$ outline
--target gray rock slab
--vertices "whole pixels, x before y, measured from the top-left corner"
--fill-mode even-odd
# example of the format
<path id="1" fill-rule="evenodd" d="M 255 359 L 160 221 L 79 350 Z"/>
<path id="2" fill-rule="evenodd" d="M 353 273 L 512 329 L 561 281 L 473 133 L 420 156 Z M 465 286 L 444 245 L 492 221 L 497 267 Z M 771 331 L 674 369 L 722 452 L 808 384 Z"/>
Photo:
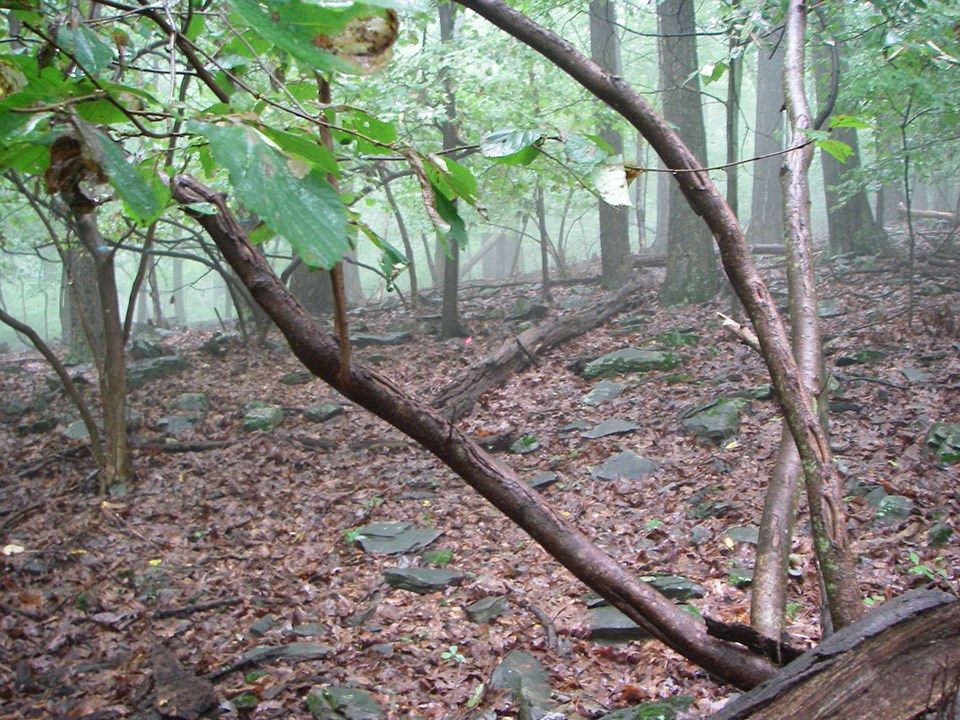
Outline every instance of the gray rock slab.
<path id="1" fill-rule="evenodd" d="M 319 403 L 310 406 L 305 409 L 303 413 L 306 419 L 316 423 L 323 423 L 343 413 L 345 408 L 338 403 Z"/>
<path id="2" fill-rule="evenodd" d="M 188 361 L 180 355 L 173 355 L 136 361 L 128 364 L 126 370 L 126 380 L 128 389 L 136 389 L 153 380 L 180 373 L 188 367 Z"/>
<path id="3" fill-rule="evenodd" d="M 659 575 L 657 576 L 644 576 L 640 579 L 646 582 L 663 595 L 673 600 L 686 600 L 705 597 L 706 591 L 702 585 L 684 577 L 671 575 Z"/>
<path id="4" fill-rule="evenodd" d="M 79 441 L 84 441 L 89 440 L 89 433 L 86 426 L 82 420 L 77 420 L 68 424 L 62 431 L 63 435 L 69 439 Z"/>
<path id="5" fill-rule="evenodd" d="M 466 574 L 454 570 L 435 568 L 409 567 L 409 568 L 384 569 L 384 578 L 391 586 L 421 594 L 427 594 L 441 591 L 449 587 L 458 585 L 466 579 Z"/>
<path id="6" fill-rule="evenodd" d="M 307 698 L 307 707 L 313 716 L 319 720 L 378 720 L 383 716 L 383 712 L 372 694 L 359 688 L 333 686 L 311 691 Z"/>
<path id="7" fill-rule="evenodd" d="M 581 402 L 586 405 L 591 406 L 596 406 L 614 400 L 621 394 L 626 386 L 617 382 L 606 380 L 601 380 L 584 396 Z"/>
<path id="8" fill-rule="evenodd" d="M 937 463 L 947 465 L 960 462 L 960 423 L 933 423 L 928 431 L 924 441 L 924 448 L 926 453 L 935 459 Z"/>
<path id="9" fill-rule="evenodd" d="M 909 498 L 899 495 L 888 495 L 882 499 L 877 507 L 876 518 L 877 522 L 890 523 L 898 522 L 909 517 L 915 506 L 914 502 Z"/>
<path id="10" fill-rule="evenodd" d="M 441 531 L 428 528 L 418 528 L 407 522 L 378 522 L 366 526 L 359 529 L 358 541 L 366 553 L 378 554 L 399 554 L 421 550 L 433 542 L 442 535 Z"/>
<path id="11" fill-rule="evenodd" d="M 757 544 L 759 537 L 759 528 L 750 526 L 731 526 L 725 531 L 724 535 L 737 543 Z"/>
<path id="12" fill-rule="evenodd" d="M 411 340 L 413 336 L 411 332 L 392 332 L 381 335 L 367 334 L 359 334 L 351 336 L 351 344 L 355 347 L 360 348 L 378 345 L 397 345 Z"/>
<path id="13" fill-rule="evenodd" d="M 605 480 L 625 479 L 630 480 L 639 480 L 656 472 L 659 468 L 659 464 L 628 450 L 616 454 L 612 456 L 600 466 L 591 470 L 591 474 L 594 478 Z"/>
<path id="14" fill-rule="evenodd" d="M 559 428 L 559 432 L 566 434 L 576 433 L 591 427 L 591 422 L 584 420 L 575 420 Z"/>
<path id="15" fill-rule="evenodd" d="M 327 657 L 335 652 L 334 648 L 315 642 L 298 642 L 282 645 L 256 647 L 242 654 L 241 658 L 245 661 L 251 663 L 261 663 L 279 659 L 294 662 L 304 662 Z"/>
<path id="16" fill-rule="evenodd" d="M 534 489 L 545 487 L 556 482 L 559 478 L 558 473 L 551 471 L 546 471 L 540 473 L 529 479 L 526 482 L 528 486 Z"/>
<path id="17" fill-rule="evenodd" d="M 648 639 L 650 635 L 620 611 L 610 605 L 603 605 L 590 610 L 590 628 L 588 638 L 594 640 L 619 641 L 641 640 Z"/>
<path id="18" fill-rule="evenodd" d="M 505 596 L 489 596 L 463 607 L 470 621 L 476 623 L 486 623 L 503 614 L 508 610 L 508 603 Z"/>
<path id="19" fill-rule="evenodd" d="M 502 689 L 510 691 L 513 700 L 520 708 L 521 717 L 538 717 L 544 713 L 536 713 L 534 709 L 546 710 L 556 705 L 551 697 L 552 692 L 547 674 L 541 663 L 531 654 L 523 650 L 513 650 L 505 656 L 494 670 L 490 680 L 490 686 L 494 689 Z"/>
<path id="20" fill-rule="evenodd" d="M 582 373 L 582 377 L 589 379 L 600 377 L 613 377 L 619 375 L 631 373 L 643 373 L 658 370 L 667 370 L 675 368 L 681 364 L 681 359 L 679 355 L 666 351 L 646 350 L 635 348 L 626 348 L 603 356 L 587 364 Z"/>
<path id="21" fill-rule="evenodd" d="M 922 384 L 930 381 L 930 376 L 921 369 L 907 367 L 901 369 L 901 373 L 910 384 Z"/>
<path id="22" fill-rule="evenodd" d="M 258 431 L 263 432 L 267 432 L 271 431 L 281 424 L 284 418 L 283 410 L 278 407 L 251 407 L 244 412 L 243 427 L 245 431 L 252 432 Z"/>
<path id="23" fill-rule="evenodd" d="M 700 406 L 687 413 L 682 422 L 684 429 L 701 439 L 718 443 L 737 434 L 739 428 L 742 415 L 749 410 L 751 403 L 747 398 L 722 398 L 704 406 Z"/>
<path id="24" fill-rule="evenodd" d="M 287 373 L 281 376 L 279 380 L 280 383 L 291 386 L 307 384 L 313 380 L 315 376 L 311 373 L 307 371 L 297 371 Z"/>
<path id="25" fill-rule="evenodd" d="M 194 430 L 203 420 L 203 415 L 172 415 L 159 418 L 157 422 L 157 429 L 166 434 L 173 436 L 179 436 L 188 434 Z"/>
<path id="26" fill-rule="evenodd" d="M 638 430 L 640 426 L 632 422 L 614 418 L 605 420 L 594 427 L 582 433 L 580 436 L 586 439 L 596 439 L 608 436 L 624 434 Z"/>

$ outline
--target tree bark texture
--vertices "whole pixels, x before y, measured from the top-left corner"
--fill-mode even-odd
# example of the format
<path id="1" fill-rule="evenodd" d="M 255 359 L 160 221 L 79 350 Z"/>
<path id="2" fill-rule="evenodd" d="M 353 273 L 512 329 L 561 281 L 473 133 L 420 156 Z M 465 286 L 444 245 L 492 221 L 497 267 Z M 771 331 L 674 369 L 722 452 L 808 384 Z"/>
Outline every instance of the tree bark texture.
<path id="1" fill-rule="evenodd" d="M 694 0 L 663 0 L 657 4 L 659 60 L 664 116 L 674 126 L 688 149 L 700 163 L 706 160 L 706 141 L 699 82 Z M 675 184 L 671 184 L 668 196 L 668 256 L 667 269 L 659 300 L 664 305 L 687 304 L 709 300 L 716 294 L 719 280 L 710 232 L 684 198 L 684 192 Z M 667 162 L 669 168 L 676 167 Z"/>
<path id="2" fill-rule="evenodd" d="M 126 425 L 126 387 L 124 338 L 119 307 L 118 294 L 115 272 L 115 250 L 106 243 L 100 233 L 95 214 L 73 212 L 73 220 L 78 238 L 95 262 L 98 295 L 99 321 L 103 329 L 102 359 L 97 364 L 99 378 L 103 424 L 103 441 L 106 463 L 101 474 L 100 487 L 101 494 L 109 487 L 127 480 L 131 471 L 129 460 Z"/>
<path id="3" fill-rule="evenodd" d="M 787 8 L 784 66 L 784 94 L 792 131 L 791 151 L 784 156 L 783 187 L 785 202 L 784 217 L 794 354 L 807 395 L 816 403 L 826 385 L 821 375 L 822 357 L 816 299 L 812 234 L 810 220 L 809 168 L 814 153 L 805 133 L 813 127 L 804 87 L 806 12 L 805 0 L 791 0 Z M 808 465 L 805 480 L 816 554 L 828 602 L 832 628 L 839 629 L 853 622 L 862 612 L 861 594 L 850 551 L 843 500 L 844 489 L 839 474 L 833 466 L 831 451 L 824 432 L 820 432 L 824 442 L 819 458 L 801 455 L 801 462 Z"/>
<path id="4" fill-rule="evenodd" d="M 649 275 L 639 275 L 620 290 L 598 303 L 579 312 L 554 316 L 506 341 L 494 352 L 465 369 L 438 393 L 431 404 L 447 418 L 456 419 L 466 417 L 481 395 L 506 381 L 511 375 L 526 368 L 540 355 L 581 334 L 599 326 L 611 318 L 643 300 L 642 290 L 652 285 Z"/>
<path id="5" fill-rule="evenodd" d="M 610 290 L 621 287 L 630 279 L 628 211 L 626 207 L 613 207 L 600 198 L 598 203 L 601 261 L 601 285 Z M 590 37 L 591 57 L 601 67 L 613 74 L 622 74 L 620 40 L 618 33 L 615 4 L 610 0 L 591 0 L 589 8 L 590 18 Z M 601 138 L 610 145 L 616 154 L 623 155 L 623 142 L 621 133 L 608 123 L 604 123 L 600 133 Z"/>
<path id="6" fill-rule="evenodd" d="M 765 43 L 758 48 L 758 69 L 754 131 L 754 156 L 759 158 L 753 165 L 753 184 L 750 219 L 746 233 L 749 243 L 770 243 L 782 241 L 784 207 L 780 171 L 782 160 L 779 154 L 784 148 L 783 127 L 784 90 L 782 83 L 784 48 L 782 29 L 778 29 L 767 38 Z"/>
<path id="7" fill-rule="evenodd" d="M 833 635 L 783 669 L 759 687 L 735 699 L 710 720 L 827 720 L 908 720 L 922 715 L 925 710 L 937 708 L 957 694 L 960 675 L 960 603 L 955 596 L 932 590 L 920 590 L 908 593 L 884 604 L 845 629 Z"/>
<path id="8" fill-rule="evenodd" d="M 252 245 L 226 205 L 225 198 L 185 176 L 175 176 L 170 184 L 174 199 L 180 203 L 209 202 L 217 209 L 216 215 L 203 215 L 187 210 L 215 241 L 226 259 L 285 336 L 292 350 L 305 366 L 352 401 L 378 415 L 430 451 L 522 529 L 573 574 L 657 638 L 718 677 L 741 688 L 751 687 L 772 674 L 772 664 L 739 646 L 710 637 L 701 623 L 617 564 L 508 469 L 500 467 L 456 426 L 424 403 L 413 398 L 389 380 L 357 362 L 343 370 L 336 341 L 324 333 L 285 290 L 260 252 Z"/>
<path id="9" fill-rule="evenodd" d="M 457 240 L 452 237 L 447 237 L 447 252 L 444 256 L 443 273 L 443 297 L 441 313 L 441 336 L 446 339 L 467 335 L 459 320 L 459 264 L 460 248 Z M 449 66 L 444 66 L 440 71 L 439 76 L 445 96 L 445 118 L 441 125 L 444 150 L 452 150 L 458 145 L 456 96 Z M 441 43 L 449 43 L 454 39 L 456 6 L 450 2 L 439 5 L 439 18 Z"/>
<path id="10" fill-rule="evenodd" d="M 485 17 L 499 27 L 532 47 L 621 114 L 639 130 L 674 174 L 688 201 L 703 218 L 714 234 L 727 275 L 753 325 L 782 410 L 798 448 L 806 478 L 817 483 L 834 473 L 828 441 L 814 408 L 813 399 L 803 384 L 786 331 L 769 290 L 757 272 L 741 228 L 722 195 L 674 130 L 622 78 L 610 75 L 584 57 L 569 43 L 498 0 L 455 0 Z M 810 507 L 812 512 L 831 512 L 822 522 L 832 527 L 844 523 L 843 508 L 819 502 Z"/>

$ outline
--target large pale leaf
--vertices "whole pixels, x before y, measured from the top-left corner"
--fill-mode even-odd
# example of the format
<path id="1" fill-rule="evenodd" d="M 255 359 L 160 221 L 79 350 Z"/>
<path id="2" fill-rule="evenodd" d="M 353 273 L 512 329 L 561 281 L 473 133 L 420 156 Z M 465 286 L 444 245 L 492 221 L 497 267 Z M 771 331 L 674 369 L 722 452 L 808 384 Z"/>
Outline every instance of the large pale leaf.
<path id="1" fill-rule="evenodd" d="M 284 237 L 308 266 L 331 269 L 350 247 L 346 229 L 346 212 L 337 192 L 326 179 L 324 171 L 298 158 L 292 158 L 276 149 L 251 127 L 190 123 L 190 129 L 207 138 L 214 158 L 218 164 L 228 170 L 231 184 L 242 202 L 276 232 Z"/>
<path id="2" fill-rule="evenodd" d="M 576 134 L 570 134 L 566 139 L 564 146 L 564 154 L 569 161 L 581 165 L 598 165 L 608 158 L 611 154 L 606 143 L 598 143 L 599 138 L 593 136 Z"/>
<path id="3" fill-rule="evenodd" d="M 490 133 L 481 140 L 480 149 L 483 156 L 503 164 L 525 165 L 530 163 L 540 154 L 538 148 L 542 143 L 545 136 L 543 132 L 535 130 L 523 130 L 505 129 Z"/>
<path id="4" fill-rule="evenodd" d="M 626 207 L 631 206 L 625 170 L 622 164 L 603 164 L 594 169 L 590 175 L 590 179 L 604 201 L 611 206 L 620 207 Z"/>

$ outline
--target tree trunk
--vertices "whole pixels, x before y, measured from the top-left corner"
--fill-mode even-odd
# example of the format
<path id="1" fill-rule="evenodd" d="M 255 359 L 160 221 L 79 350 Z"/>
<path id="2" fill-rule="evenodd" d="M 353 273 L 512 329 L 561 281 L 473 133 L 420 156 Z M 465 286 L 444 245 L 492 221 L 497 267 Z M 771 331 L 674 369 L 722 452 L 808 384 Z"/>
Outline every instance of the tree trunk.
<path id="1" fill-rule="evenodd" d="M 733 700 L 710 720 L 768 720 L 834 718 L 845 720 L 913 720 L 928 710 L 943 710 L 934 716 L 940 718 L 956 717 L 954 712 L 946 713 L 952 704 L 955 709 L 960 673 L 960 602 L 952 595 L 938 591 L 922 590 L 908 593 L 884 604 L 844 630 L 835 634 L 790 664 L 761 686 Z"/>
<path id="2" fill-rule="evenodd" d="M 805 133 L 813 128 L 804 88 L 806 11 L 804 0 L 791 0 L 788 7 L 785 33 L 784 80 L 786 106 L 793 132 L 792 151 L 784 155 L 783 187 L 788 276 L 795 358 L 798 365 L 799 377 L 807 396 L 818 402 L 826 383 L 820 374 L 822 362 L 815 288 L 813 247 L 809 213 L 810 203 L 808 177 L 813 151 Z M 853 622 L 862 612 L 861 595 L 848 540 L 843 498 L 844 490 L 841 478 L 833 464 L 829 443 L 821 427 L 824 444 L 820 450 L 822 467 L 818 472 L 807 472 L 805 482 L 816 556 L 829 607 L 830 623 L 824 626 L 839 629 Z"/>
<path id="3" fill-rule="evenodd" d="M 542 184 L 538 181 L 536 187 L 536 210 L 540 240 L 541 274 L 541 299 L 545 302 L 551 302 L 552 298 L 550 290 L 549 259 L 548 249 L 550 242 L 547 226 L 545 202 Z"/>
<path id="4" fill-rule="evenodd" d="M 659 61 L 665 118 L 675 126 L 679 135 L 684 138 L 690 152 L 700 161 L 706 161 L 706 140 L 700 94 L 696 40 L 696 27 L 693 0 L 663 0 L 657 5 Z M 692 210 L 679 187 L 671 183 L 668 199 L 669 228 L 667 269 L 659 300 L 664 305 L 688 304 L 712 299 L 718 288 L 718 277 L 712 239 L 709 230 Z"/>
<path id="5" fill-rule="evenodd" d="M 104 344 L 104 334 L 97 287 L 96 264 L 89 252 L 82 246 L 74 246 L 65 250 L 64 256 L 67 286 L 62 301 L 66 309 L 60 314 L 68 319 L 64 326 L 69 329 L 67 341 L 69 347 L 68 356 L 69 363 L 78 363 L 94 361 L 101 357 Z"/>
<path id="6" fill-rule="evenodd" d="M 447 251 L 444 256 L 443 275 L 443 295 L 441 315 L 441 337 L 445 339 L 464 336 L 467 334 L 460 321 L 459 314 L 459 261 L 460 249 L 458 241 L 450 235 L 447 239 Z M 445 118 L 441 125 L 444 150 L 453 150 L 458 144 L 456 99 L 449 66 L 441 68 L 439 78 L 443 86 L 445 98 Z M 439 5 L 440 34 L 442 43 L 449 43 L 454 39 L 456 6 L 450 2 Z"/>
<path id="7" fill-rule="evenodd" d="M 780 173 L 782 158 L 779 153 L 783 150 L 783 117 L 784 94 L 782 80 L 784 53 L 783 30 L 779 29 L 769 35 L 767 42 L 758 48 L 758 69 L 754 134 L 754 157 L 760 158 L 753 163 L 753 185 L 750 220 L 746 232 L 748 243 L 770 243 L 782 241 L 784 225 L 783 215 L 784 207 Z"/>
<path id="8" fill-rule="evenodd" d="M 703 626 L 682 609 L 622 568 L 508 469 L 501 468 L 458 427 L 425 404 L 404 393 L 396 384 L 357 362 L 341 369 L 339 349 L 334 339 L 322 332 L 285 290 L 260 252 L 252 245 L 230 211 L 223 196 L 185 176 L 175 176 L 170 184 L 173 196 L 212 237 L 231 266 L 288 339 L 291 349 L 308 369 L 352 401 L 378 415 L 430 451 L 519 526 L 574 575 L 658 639 L 725 681 L 746 689 L 772 674 L 772 664 L 739 646 L 710 637 Z M 199 214 L 188 206 L 196 202 L 212 203 L 218 212 L 214 215 Z"/>
<path id="9" fill-rule="evenodd" d="M 610 206 L 601 198 L 598 203 L 601 262 L 601 284 L 604 288 L 611 289 L 622 287 L 629 279 L 631 272 L 629 260 L 629 233 L 627 208 Z M 615 6 L 612 0 L 591 0 L 589 8 L 590 18 L 590 37 L 591 57 L 599 66 L 614 74 L 621 74 L 621 56 Z M 623 142 L 620 132 L 606 123 L 600 130 L 600 137 L 610 145 L 616 154 L 623 155 Z"/>
<path id="10" fill-rule="evenodd" d="M 688 201 L 711 229 L 732 286 L 751 321 L 782 410 L 798 448 L 804 473 L 809 486 L 817 487 L 826 480 L 829 488 L 836 476 L 828 441 L 814 408 L 814 401 L 801 379 L 784 326 L 769 290 L 757 272 L 740 226 L 717 188 L 694 156 L 666 120 L 653 111 L 650 105 L 620 77 L 612 76 L 581 55 L 572 45 L 499 0 L 455 0 L 477 12 L 505 31 L 532 47 L 571 76 L 584 87 L 614 108 L 639 130 L 668 166 L 676 169 L 675 179 L 682 188 Z M 811 514 L 819 514 L 820 521 L 833 527 L 843 526 L 845 520 L 843 504 L 830 495 L 811 503 Z M 858 592 L 855 585 L 846 595 L 853 596 Z"/>
<path id="11" fill-rule="evenodd" d="M 126 428 L 126 386 L 124 341 L 115 272 L 115 250 L 106 243 L 99 231 L 95 214 L 73 212 L 73 220 L 78 238 L 95 263 L 98 317 L 103 331 L 102 355 L 97 365 L 99 375 L 103 424 L 103 442 L 106 461 L 100 480 L 101 495 L 107 488 L 126 481 L 130 475 L 130 470 Z"/>

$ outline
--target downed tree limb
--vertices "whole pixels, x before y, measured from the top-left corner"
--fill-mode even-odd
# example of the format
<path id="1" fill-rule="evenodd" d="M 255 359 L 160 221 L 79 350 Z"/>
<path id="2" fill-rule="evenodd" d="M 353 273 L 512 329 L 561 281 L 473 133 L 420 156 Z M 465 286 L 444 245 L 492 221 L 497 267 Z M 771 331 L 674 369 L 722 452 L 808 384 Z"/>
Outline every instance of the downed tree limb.
<path id="1" fill-rule="evenodd" d="M 960 685 L 960 603 L 955 596 L 937 590 L 916 590 L 891 600 L 830 637 L 753 690 L 734 700 L 711 720 L 763 720 L 837 718 L 844 720 L 906 720 L 938 706 L 956 694 Z"/>
<path id="2" fill-rule="evenodd" d="M 903 203 L 898 204 L 898 213 L 900 217 L 907 217 L 908 211 L 912 218 L 954 223 L 958 223 L 958 217 L 957 213 L 952 212 L 929 210 L 922 210 L 911 208 L 909 211 Z"/>
<path id="3" fill-rule="evenodd" d="M 774 664 L 738 645 L 710 637 L 701 623 L 614 560 L 508 468 L 501 467 L 459 428 L 427 405 L 403 391 L 396 384 L 361 363 L 350 363 L 348 383 L 342 382 L 338 345 L 302 308 L 280 282 L 261 252 L 254 246 L 229 209 L 224 195 L 207 188 L 189 176 L 177 175 L 170 182 L 172 197 L 206 230 L 243 283 L 285 336 L 289 346 L 304 366 L 355 403 L 371 411 L 423 446 L 516 524 L 571 573 L 656 638 L 717 677 L 740 688 L 751 688 L 773 674 Z M 208 203 L 215 213 L 195 209 L 194 203 Z"/>
<path id="4" fill-rule="evenodd" d="M 641 290 L 651 284 L 649 276 L 639 275 L 614 294 L 577 313 L 554 316 L 508 340 L 492 353 L 466 368 L 437 394 L 431 405 L 449 419 L 461 418 L 468 414 L 482 394 L 501 384 L 513 374 L 527 368 L 537 356 L 569 340 L 601 325 L 615 315 L 622 312 L 642 299 Z"/>

